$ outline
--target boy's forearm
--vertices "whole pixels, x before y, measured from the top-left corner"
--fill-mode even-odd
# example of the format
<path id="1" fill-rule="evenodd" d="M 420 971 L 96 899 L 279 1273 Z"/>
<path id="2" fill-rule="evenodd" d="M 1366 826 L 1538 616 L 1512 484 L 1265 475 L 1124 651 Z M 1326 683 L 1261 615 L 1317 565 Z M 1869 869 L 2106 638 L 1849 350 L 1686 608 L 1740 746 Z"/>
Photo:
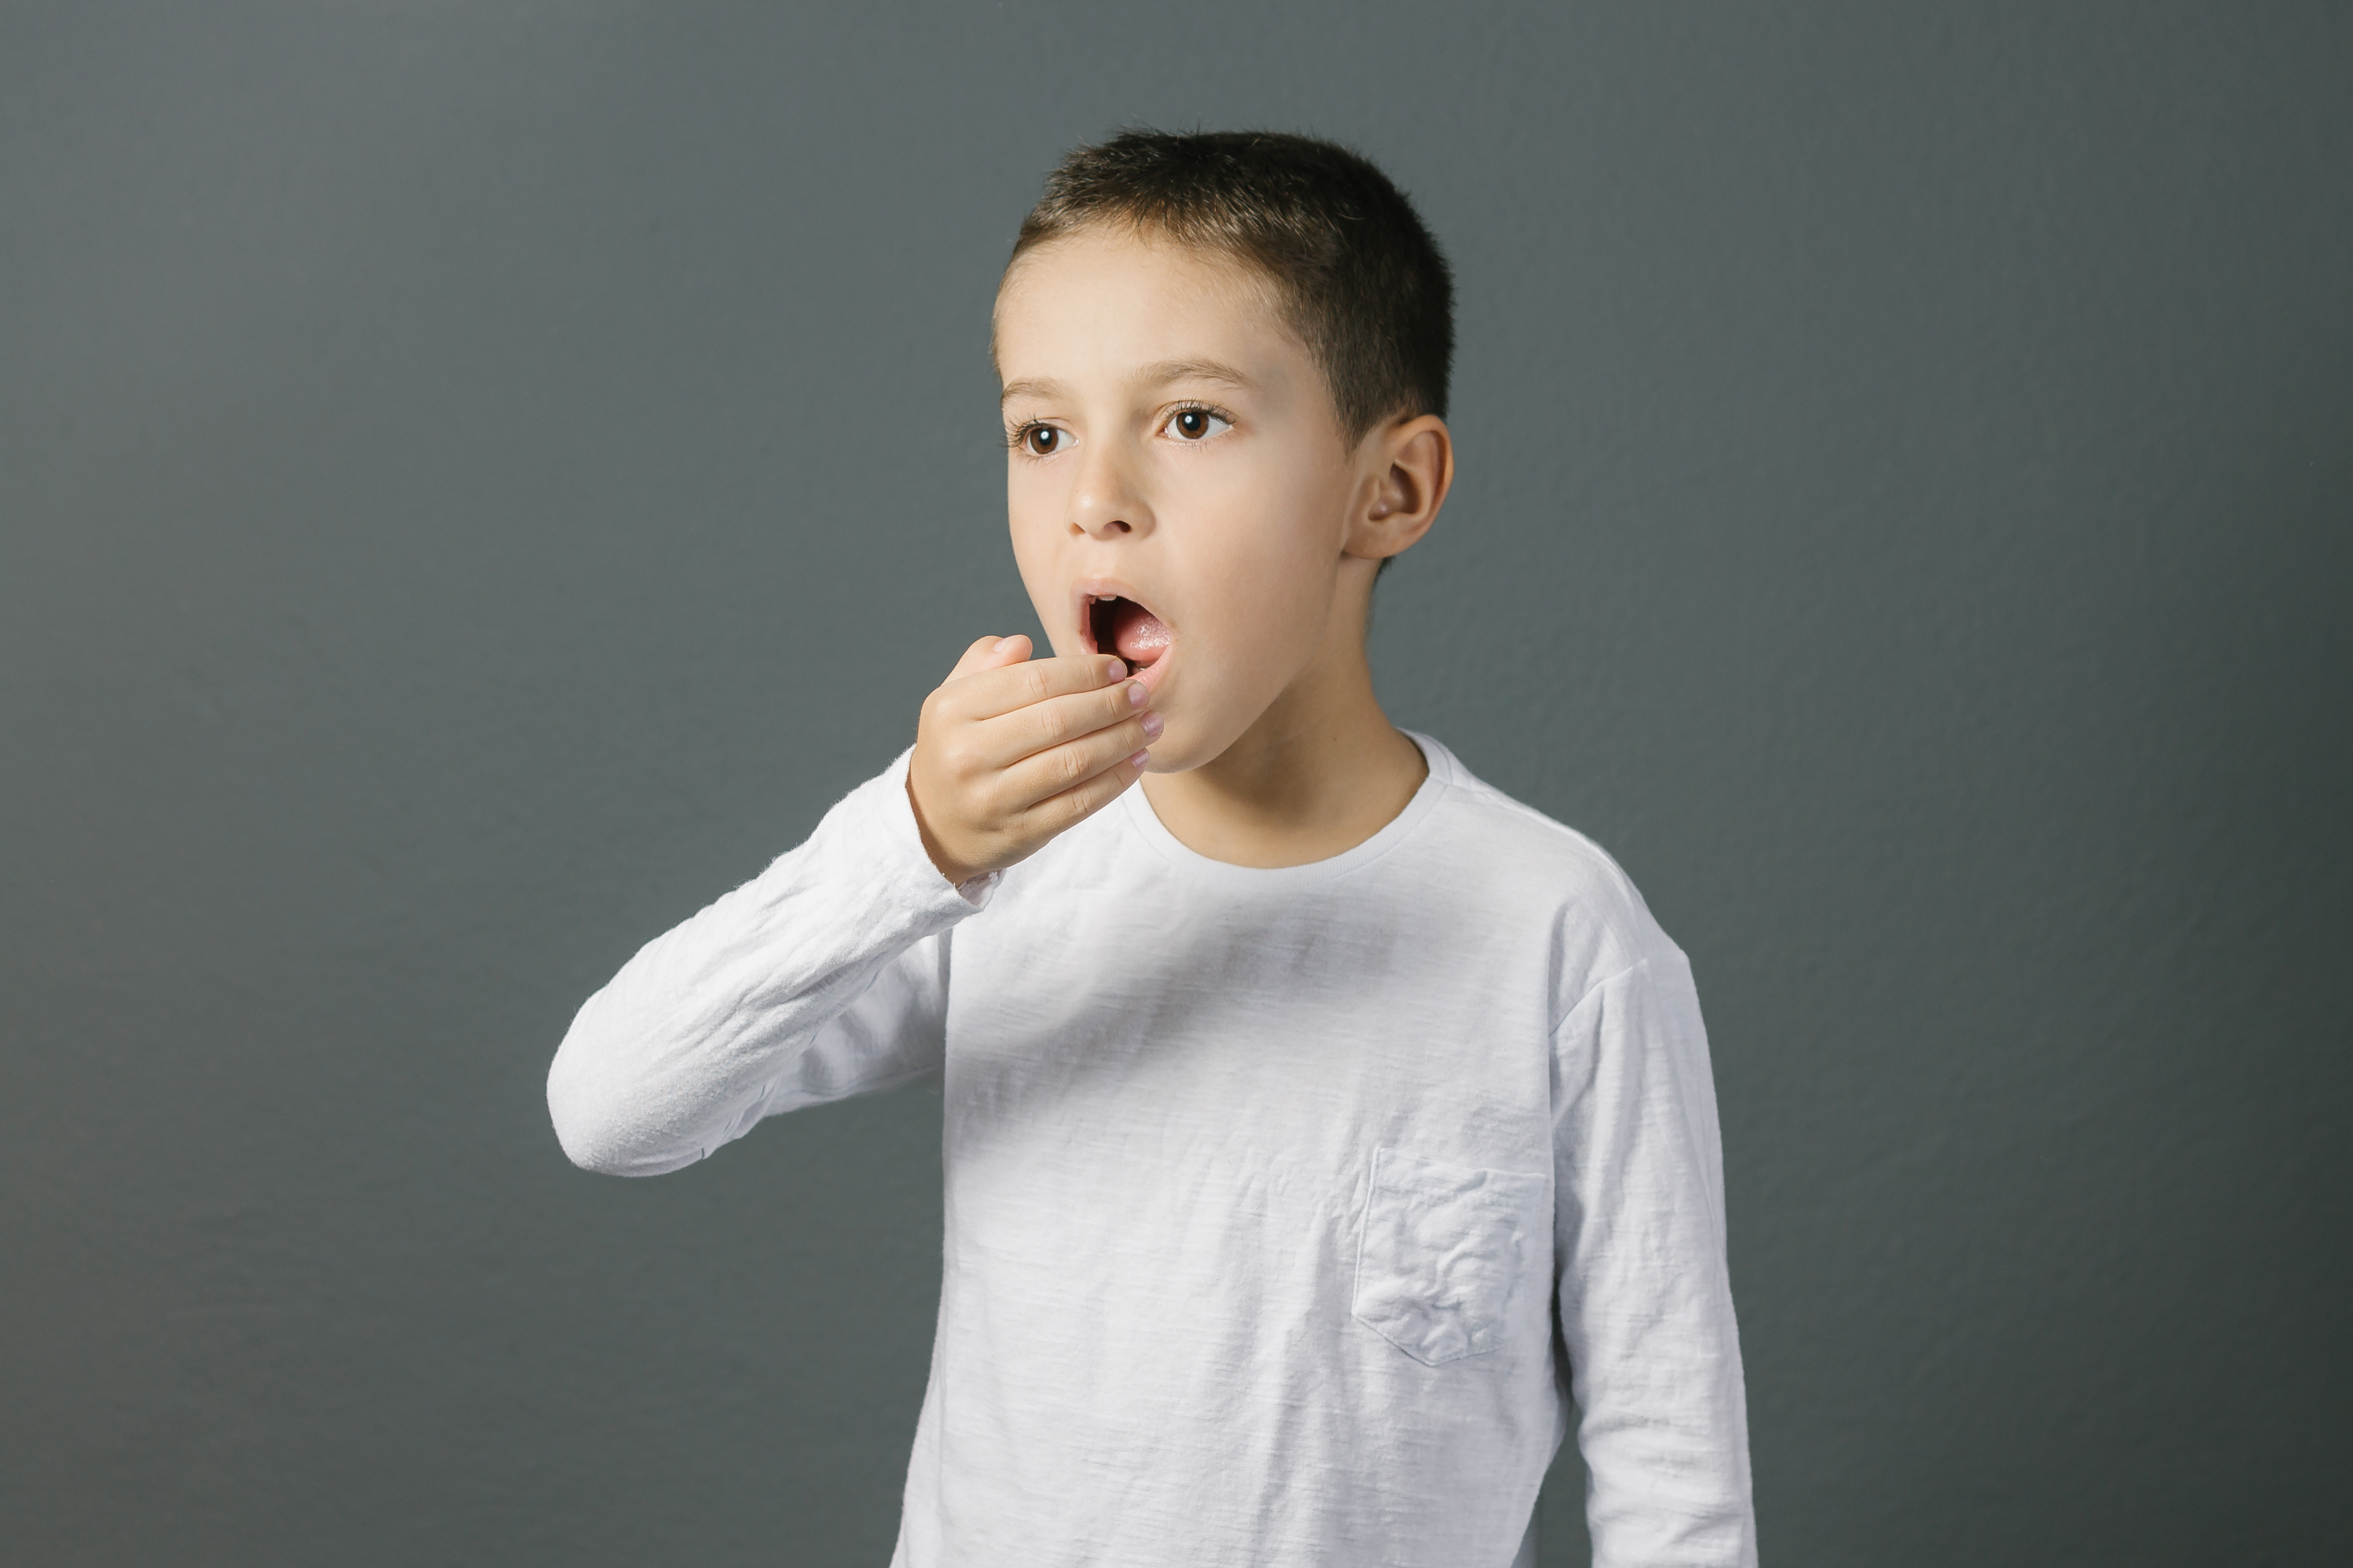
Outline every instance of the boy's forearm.
<path id="1" fill-rule="evenodd" d="M 1566 1024 L 1563 1060 L 1581 1068 L 1565 1087 L 1558 1171 L 1561 1326 L 1582 1417 L 1577 1438 L 1592 1479 L 1589 1511 L 1596 1565 L 1676 1564 L 1746 1568 L 1756 1562 L 1743 1373 L 1726 1265 L 1719 1133 L 1704 1037 L 1686 965 L 1671 951 L 1600 986 Z"/>
<path id="2" fill-rule="evenodd" d="M 552 1120 L 567 1154 L 584 1167 L 618 1174 L 654 1174 L 690 1163 L 749 1128 L 789 1079 L 819 1034 L 866 994 L 888 966 L 915 942 L 955 923 L 975 907 L 932 868 L 904 816 L 903 761 L 839 804 L 804 844 L 683 923 L 647 944 L 581 1008 L 550 1067 L 547 1093 Z M 857 1063 L 828 1075 L 844 1094 L 882 1085 L 856 1081 Z"/>

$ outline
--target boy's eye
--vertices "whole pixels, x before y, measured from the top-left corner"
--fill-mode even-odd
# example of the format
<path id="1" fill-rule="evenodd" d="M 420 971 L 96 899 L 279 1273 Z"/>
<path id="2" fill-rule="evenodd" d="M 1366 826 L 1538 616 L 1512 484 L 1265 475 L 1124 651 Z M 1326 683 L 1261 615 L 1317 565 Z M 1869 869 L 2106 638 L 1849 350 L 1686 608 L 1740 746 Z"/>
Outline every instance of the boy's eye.
<path id="1" fill-rule="evenodd" d="M 1198 441 L 1231 426 L 1229 422 L 1219 416 L 1202 408 L 1179 409 L 1171 416 L 1163 429 L 1183 440 Z"/>
<path id="2" fill-rule="evenodd" d="M 1040 457 L 1049 456 L 1058 450 L 1064 439 L 1064 433 L 1052 426 L 1030 426 L 1019 434 L 1021 442 L 1033 455 Z"/>

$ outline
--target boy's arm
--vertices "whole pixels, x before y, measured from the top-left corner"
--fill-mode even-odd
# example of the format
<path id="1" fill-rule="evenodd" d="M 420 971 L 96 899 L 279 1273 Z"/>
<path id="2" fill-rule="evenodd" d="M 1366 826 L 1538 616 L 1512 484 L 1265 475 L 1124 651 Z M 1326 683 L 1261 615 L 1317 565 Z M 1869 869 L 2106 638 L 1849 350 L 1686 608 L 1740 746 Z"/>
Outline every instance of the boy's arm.
<path id="1" fill-rule="evenodd" d="M 1117 659 L 1093 656 L 1029 661 L 1028 637 L 976 641 L 924 704 L 914 749 L 833 808 L 808 839 L 754 879 L 648 945 L 581 1008 L 549 1071 L 548 1101 L 561 1143 L 578 1164 L 618 1174 L 657 1174 L 694 1162 L 771 1113 L 893 1086 L 934 1070 L 944 1046 L 946 931 L 979 905 L 997 873 L 1112 800 L 1140 776 L 1144 745 L 1159 731 L 1145 689 Z"/>
<path id="2" fill-rule="evenodd" d="M 1705 1037 L 1687 963 L 1667 944 L 1586 995 L 1555 1032 L 1557 1302 L 1581 1421 L 1577 1438 L 1589 1475 L 1588 1518 L 1596 1568 L 1678 1567 L 1748 1568 L 1756 1563 L 1743 1376 L 1727 1271 L 1720 1141 Z"/>
<path id="3" fill-rule="evenodd" d="M 945 998 L 940 936 L 985 901 L 994 877 L 953 887 L 925 856 L 905 791 L 905 757 L 831 808 L 809 838 L 751 880 L 645 946 L 580 1009 L 550 1068 L 547 1100 L 560 1142 L 575 1163 L 612 1174 L 658 1174 L 699 1160 L 769 1114 L 883 1089 L 925 1076 L 939 1064 Z"/>

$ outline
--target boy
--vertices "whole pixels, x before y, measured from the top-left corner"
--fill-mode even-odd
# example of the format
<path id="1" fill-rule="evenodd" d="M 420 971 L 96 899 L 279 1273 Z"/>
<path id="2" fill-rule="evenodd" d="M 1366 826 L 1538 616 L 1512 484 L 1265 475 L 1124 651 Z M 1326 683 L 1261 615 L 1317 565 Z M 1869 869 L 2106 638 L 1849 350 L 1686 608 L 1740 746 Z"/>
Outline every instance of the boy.
<path id="1" fill-rule="evenodd" d="M 1725 1266 L 1718 1134 L 1704 1039 L 1687 965 L 1618 868 L 1590 843 L 1477 781 L 1440 745 L 1389 726 L 1373 694 L 1363 639 L 1376 574 L 1431 526 L 1452 478 L 1445 403 L 1452 332 L 1447 267 L 1406 199 L 1369 163 L 1331 144 L 1287 135 L 1129 133 L 1065 159 L 1021 230 L 996 305 L 1013 550 L 1054 654 L 1020 637 L 982 638 L 923 703 L 913 750 L 832 809 L 803 846 L 640 952 L 582 1009 L 552 1067 L 548 1100 L 566 1152 L 590 1169 L 648 1175 L 692 1163 L 772 1113 L 944 1075 L 946 1242 L 935 1351 L 908 1475 L 895 1565 L 1411 1564 L 1459 1568 L 1534 1563 L 1533 1502 L 1576 1399 L 1597 1564 L 1752 1563 L 1743 1384 Z"/>

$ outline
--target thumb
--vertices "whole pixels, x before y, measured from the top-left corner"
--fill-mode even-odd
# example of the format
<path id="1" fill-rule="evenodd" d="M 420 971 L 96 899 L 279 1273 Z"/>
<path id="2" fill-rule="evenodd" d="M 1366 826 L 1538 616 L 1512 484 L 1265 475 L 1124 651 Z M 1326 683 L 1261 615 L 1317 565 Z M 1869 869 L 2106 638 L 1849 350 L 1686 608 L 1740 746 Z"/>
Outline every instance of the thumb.
<path id="1" fill-rule="evenodd" d="M 987 669 L 1022 662 L 1029 657 L 1031 640 L 1022 634 L 1010 637 L 980 638 L 969 647 L 945 679 L 953 680 Z"/>

